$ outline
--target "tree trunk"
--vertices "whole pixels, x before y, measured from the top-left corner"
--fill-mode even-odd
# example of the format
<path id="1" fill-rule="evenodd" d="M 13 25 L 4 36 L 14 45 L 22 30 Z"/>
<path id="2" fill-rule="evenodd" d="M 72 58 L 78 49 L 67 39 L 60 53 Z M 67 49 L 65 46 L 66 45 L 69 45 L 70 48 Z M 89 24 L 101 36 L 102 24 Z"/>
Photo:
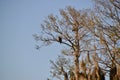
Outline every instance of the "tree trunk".
<path id="1" fill-rule="evenodd" d="M 76 80 L 79 80 L 79 56 L 76 55 L 75 58 L 74 63 L 75 61 L 75 76 Z"/>
<path id="2" fill-rule="evenodd" d="M 68 76 L 67 71 L 66 73 L 64 69 L 61 65 L 61 71 L 62 71 L 64 76 L 64 80 L 68 80 Z"/>
<path id="3" fill-rule="evenodd" d="M 116 66 L 115 66 L 111 68 L 110 71 L 110 80 L 115 80 L 115 76 L 117 72 L 117 70 Z"/>
<path id="4" fill-rule="evenodd" d="M 76 31 L 75 29 L 75 47 L 74 45 L 75 49 L 75 56 L 74 54 L 75 61 L 74 59 L 75 65 L 75 74 L 76 80 L 79 80 L 79 35 L 78 30 L 79 32 L 78 25 L 76 22 L 77 25 L 75 27 Z"/>
<path id="5" fill-rule="evenodd" d="M 68 76 L 66 72 L 64 72 L 64 80 L 68 80 Z"/>

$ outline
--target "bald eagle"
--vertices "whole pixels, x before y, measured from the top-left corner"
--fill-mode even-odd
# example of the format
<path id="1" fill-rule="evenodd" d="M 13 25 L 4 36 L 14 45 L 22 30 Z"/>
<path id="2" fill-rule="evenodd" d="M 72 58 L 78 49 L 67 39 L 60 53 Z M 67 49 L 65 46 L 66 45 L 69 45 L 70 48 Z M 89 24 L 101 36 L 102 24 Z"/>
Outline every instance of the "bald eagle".
<path id="1" fill-rule="evenodd" d="M 62 43 L 62 39 L 59 35 L 58 40 L 58 42 Z"/>

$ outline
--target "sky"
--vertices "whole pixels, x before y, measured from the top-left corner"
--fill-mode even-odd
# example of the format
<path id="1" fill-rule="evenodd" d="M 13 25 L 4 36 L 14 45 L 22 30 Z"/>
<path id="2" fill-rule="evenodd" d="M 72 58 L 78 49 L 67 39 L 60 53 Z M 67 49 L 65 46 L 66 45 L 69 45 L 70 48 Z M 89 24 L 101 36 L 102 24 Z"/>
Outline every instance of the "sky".
<path id="1" fill-rule="evenodd" d="M 40 33 L 40 29 L 41 27 L 40 25 L 47 16 L 52 13 L 53 14 L 58 15 L 59 11 L 59 9 L 63 9 L 67 6 L 72 6 L 78 9 L 83 9 L 92 7 L 90 0 L 0 0 L 0 80 L 46 80 L 48 76 L 49 78 L 50 72 L 49 74 L 50 68 L 50 64 L 49 60 L 53 60 L 56 59 L 58 54 L 60 54 L 61 50 L 63 47 L 62 45 L 58 44 L 54 44 L 50 46 L 44 47 L 39 50 L 37 50 L 35 49 L 35 45 L 38 44 L 34 39 L 32 35 L 36 33 Z"/>

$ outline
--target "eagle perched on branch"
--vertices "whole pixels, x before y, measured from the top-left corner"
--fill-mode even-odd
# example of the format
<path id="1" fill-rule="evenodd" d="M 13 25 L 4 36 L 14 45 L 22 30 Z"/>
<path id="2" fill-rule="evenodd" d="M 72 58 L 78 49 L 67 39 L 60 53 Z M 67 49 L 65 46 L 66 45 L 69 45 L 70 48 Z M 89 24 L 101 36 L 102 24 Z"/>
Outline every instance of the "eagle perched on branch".
<path id="1" fill-rule="evenodd" d="M 59 35 L 58 40 L 58 42 L 62 43 L 62 39 Z"/>

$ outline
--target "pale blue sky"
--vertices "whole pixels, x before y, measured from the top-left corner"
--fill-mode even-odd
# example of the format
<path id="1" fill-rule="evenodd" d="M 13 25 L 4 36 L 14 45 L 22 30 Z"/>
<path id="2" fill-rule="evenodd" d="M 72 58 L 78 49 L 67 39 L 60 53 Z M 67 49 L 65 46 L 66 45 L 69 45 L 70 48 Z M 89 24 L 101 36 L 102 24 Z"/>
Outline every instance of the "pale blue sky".
<path id="1" fill-rule="evenodd" d="M 50 64 L 49 61 L 50 59 L 54 60 L 60 52 L 60 51 L 62 47 L 60 44 L 55 44 L 48 47 L 45 47 L 39 50 L 39 51 L 35 49 L 35 44 L 37 44 L 32 35 L 32 34 L 41 32 L 40 31 L 40 25 L 45 18 L 46 17 L 50 14 L 52 13 L 54 14 L 58 14 L 60 8 L 65 8 L 65 6 L 69 6 L 70 5 L 79 9 L 90 7 L 91 7 L 91 4 L 89 0 L 0 0 L 0 80 L 46 80 L 47 77 L 49 77 Z"/>

